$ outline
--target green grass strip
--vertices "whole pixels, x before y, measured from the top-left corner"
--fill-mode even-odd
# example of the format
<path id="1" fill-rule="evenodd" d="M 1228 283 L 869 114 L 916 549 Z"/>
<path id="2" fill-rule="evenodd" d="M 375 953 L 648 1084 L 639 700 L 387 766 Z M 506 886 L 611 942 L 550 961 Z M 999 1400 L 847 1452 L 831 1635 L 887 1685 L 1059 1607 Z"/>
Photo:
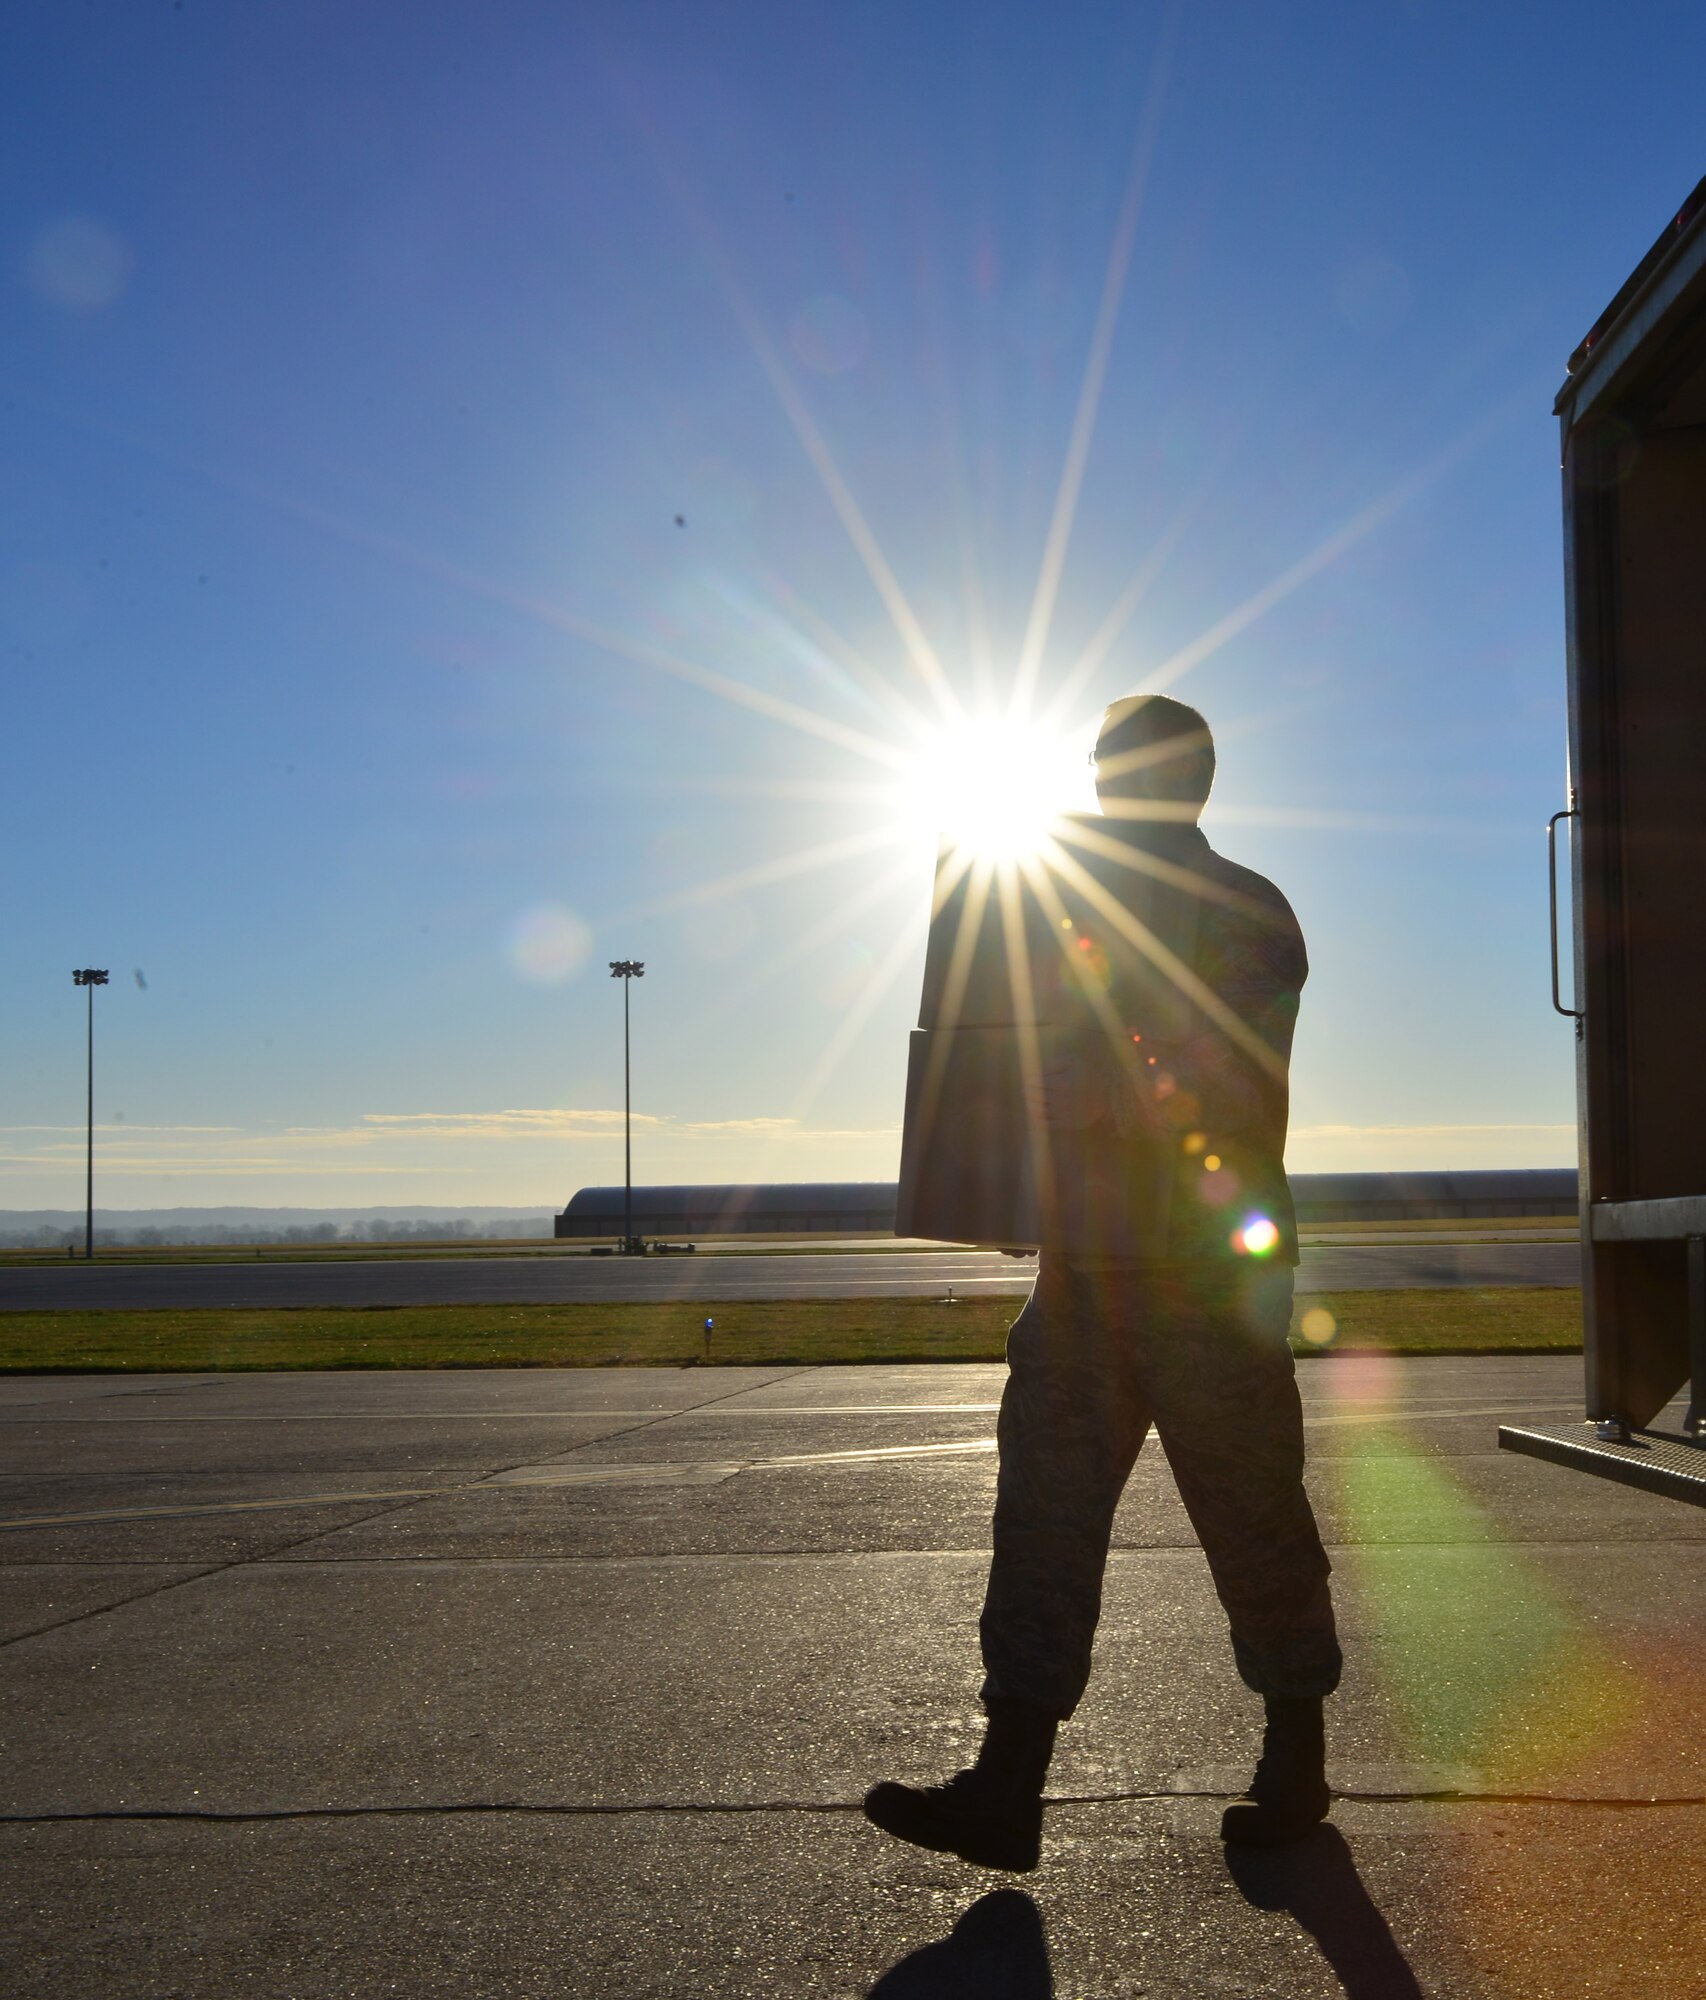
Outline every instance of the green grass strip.
<path id="1" fill-rule="evenodd" d="M 715 1365 L 825 1364 L 999 1360 L 1019 1298 L 983 1296 L 955 1302 L 907 1298 L 329 1309 L 19 1312 L 0 1314 L 0 1373 L 50 1373 L 688 1365 L 706 1360 L 703 1318 L 715 1318 L 708 1359 Z M 1408 1354 L 1571 1352 L 1581 1347 L 1580 1294 L 1560 1287 L 1351 1292 L 1302 1298 L 1297 1313 L 1325 1308 L 1338 1326 L 1331 1352 L 1352 1349 Z M 1299 1353 L 1321 1352 L 1297 1334 L 1293 1341 Z"/>

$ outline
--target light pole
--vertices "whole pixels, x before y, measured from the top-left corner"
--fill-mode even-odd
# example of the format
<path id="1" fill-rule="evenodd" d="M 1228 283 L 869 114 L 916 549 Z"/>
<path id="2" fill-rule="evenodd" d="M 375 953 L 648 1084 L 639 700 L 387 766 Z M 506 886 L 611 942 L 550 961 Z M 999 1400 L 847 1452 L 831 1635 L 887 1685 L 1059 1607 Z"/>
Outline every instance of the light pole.
<path id="1" fill-rule="evenodd" d="M 110 976 L 106 969 L 84 968 L 73 970 L 74 985 L 88 990 L 87 1068 L 86 1222 L 85 1245 L 85 1260 L 92 1259 L 93 1233 L 92 1163 L 93 1151 L 93 994 L 95 987 L 107 985 Z"/>
<path id="2" fill-rule="evenodd" d="M 623 982 L 624 1008 L 624 1145 L 625 1179 L 624 1232 L 623 1250 L 626 1255 L 633 1253 L 635 1246 L 632 1211 L 630 1050 L 629 1021 L 629 983 L 633 978 L 644 977 L 644 963 L 636 960 L 609 961 L 611 976 Z"/>

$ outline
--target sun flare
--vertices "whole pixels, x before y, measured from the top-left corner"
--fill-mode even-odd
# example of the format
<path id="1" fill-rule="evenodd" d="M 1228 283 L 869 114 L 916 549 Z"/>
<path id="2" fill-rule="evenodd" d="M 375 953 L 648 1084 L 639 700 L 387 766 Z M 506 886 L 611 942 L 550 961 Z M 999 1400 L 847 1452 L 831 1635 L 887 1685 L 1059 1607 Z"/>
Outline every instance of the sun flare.
<path id="1" fill-rule="evenodd" d="M 1042 848 L 1058 815 L 1092 805 L 1084 744 L 1053 733 L 1037 719 L 1008 716 L 965 717 L 930 731 L 910 757 L 900 785 L 900 816 L 910 837 L 946 840 L 967 855 L 985 860 L 1015 862 L 1031 858 Z"/>

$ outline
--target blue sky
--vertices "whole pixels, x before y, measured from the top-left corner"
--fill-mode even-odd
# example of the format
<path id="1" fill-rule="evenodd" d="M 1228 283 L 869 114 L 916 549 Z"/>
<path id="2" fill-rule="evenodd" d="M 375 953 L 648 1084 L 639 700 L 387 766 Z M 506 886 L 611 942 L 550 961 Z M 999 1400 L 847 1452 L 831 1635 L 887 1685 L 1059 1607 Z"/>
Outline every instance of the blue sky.
<path id="1" fill-rule="evenodd" d="M 916 796 L 898 837 L 890 755 L 930 696 L 921 657 L 974 709 L 1011 689 L 1051 537 L 1064 550 L 1036 684 L 1051 723 L 1083 737 L 1103 701 L 1170 677 L 1221 738 L 1209 836 L 1291 894 L 1314 960 L 1295 1053 L 1293 1167 L 1549 1164 L 1573 1157 L 1570 1039 L 1548 1005 L 1542 827 L 1564 792 L 1556 390 L 1568 352 L 1700 173 L 1706 14 L 1677 7 L 1149 6 L 251 6 L 104 0 L 16 14 L 0 136 L 0 668 L 4 674 L 0 1206 L 73 1205 L 81 1193 L 82 1015 L 73 965 L 113 967 L 97 1008 L 102 1202 L 547 1202 L 620 1174 L 620 1003 L 606 960 L 644 958 L 634 1008 L 638 1179 L 892 1177 L 932 851 Z M 1066 699 L 1066 679 L 1133 578 L 1147 579 L 1119 635 Z"/>

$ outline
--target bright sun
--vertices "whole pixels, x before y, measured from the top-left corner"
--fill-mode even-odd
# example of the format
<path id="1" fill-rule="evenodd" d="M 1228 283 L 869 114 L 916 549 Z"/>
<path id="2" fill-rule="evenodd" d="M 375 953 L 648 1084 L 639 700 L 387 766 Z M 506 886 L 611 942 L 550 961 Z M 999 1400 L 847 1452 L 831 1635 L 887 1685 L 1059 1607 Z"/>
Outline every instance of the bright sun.
<path id="1" fill-rule="evenodd" d="M 1091 802 L 1083 745 L 1058 736 L 1033 718 L 966 717 L 935 730 L 917 747 L 901 785 L 901 812 L 909 833 L 921 838 L 945 837 L 965 852 L 987 860 L 1019 861 L 1040 850 L 1058 814 L 1086 808 Z"/>

